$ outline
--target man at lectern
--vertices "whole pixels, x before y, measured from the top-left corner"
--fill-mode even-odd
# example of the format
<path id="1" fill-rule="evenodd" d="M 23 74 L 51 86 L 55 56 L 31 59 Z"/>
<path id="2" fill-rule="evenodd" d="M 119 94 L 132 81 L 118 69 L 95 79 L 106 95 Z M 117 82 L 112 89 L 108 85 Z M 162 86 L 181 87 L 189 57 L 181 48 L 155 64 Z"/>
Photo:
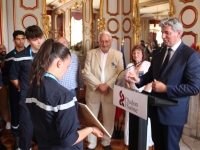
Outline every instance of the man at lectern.
<path id="1" fill-rule="evenodd" d="M 127 73 L 126 79 L 136 83 L 138 87 L 145 85 L 153 81 L 152 86 L 152 92 L 156 93 L 164 97 L 173 99 L 178 101 L 178 106 L 167 106 L 163 107 L 149 106 L 149 117 L 151 118 L 152 132 L 152 136 L 155 146 L 155 150 L 179 150 L 179 143 L 182 133 L 184 124 L 187 122 L 187 118 L 189 106 L 189 102 L 190 96 L 198 94 L 200 87 L 200 58 L 198 52 L 189 47 L 182 42 L 181 38 L 183 31 L 183 27 L 181 22 L 176 18 L 166 18 L 160 22 L 161 29 L 163 41 L 165 46 L 162 46 L 159 50 L 155 50 L 153 56 L 152 62 L 150 67 L 147 73 L 140 77 L 135 74 L 131 72 Z"/>
<path id="2" fill-rule="evenodd" d="M 112 37 L 110 33 L 106 31 L 104 31 L 99 34 L 98 40 L 99 42 L 99 48 L 88 51 L 86 56 L 84 72 L 85 72 L 84 76 L 86 80 L 86 103 L 87 105 L 96 117 L 98 117 L 99 109 L 100 109 L 100 105 L 102 106 L 103 124 L 103 125 L 111 135 L 112 135 L 114 127 L 114 123 L 115 111 L 116 107 L 113 104 L 113 90 L 114 84 L 119 73 L 119 72 L 123 70 L 123 63 L 122 54 L 121 52 L 111 48 L 112 42 Z M 94 135 L 89 135 L 88 138 L 89 146 L 85 149 L 90 150 L 95 149 L 95 148 L 97 144 L 97 139 Z M 109 137 L 105 136 L 102 139 L 102 144 L 105 150 L 112 150 L 112 147 L 110 145 L 111 140 Z M 123 78 L 123 73 L 119 76 L 119 81 Z"/>

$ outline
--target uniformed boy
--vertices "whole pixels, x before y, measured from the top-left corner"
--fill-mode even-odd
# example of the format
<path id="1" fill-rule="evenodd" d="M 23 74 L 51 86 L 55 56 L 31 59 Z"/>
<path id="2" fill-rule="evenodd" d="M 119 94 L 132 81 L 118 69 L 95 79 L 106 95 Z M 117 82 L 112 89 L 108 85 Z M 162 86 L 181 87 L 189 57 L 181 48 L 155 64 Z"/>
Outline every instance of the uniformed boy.
<path id="1" fill-rule="evenodd" d="M 11 81 L 20 92 L 20 103 L 19 101 L 20 109 L 20 122 L 19 126 L 20 130 L 20 140 L 19 149 L 25 150 L 29 150 L 31 147 L 31 141 L 33 134 L 33 128 L 29 112 L 25 104 L 25 103 L 27 92 L 29 85 L 29 79 L 30 67 L 35 55 L 36 55 L 40 48 L 44 40 L 43 33 L 39 26 L 35 25 L 33 25 L 26 28 L 25 34 L 27 41 L 30 45 L 24 50 L 17 54 L 16 54 L 10 69 L 9 74 Z"/>
<path id="2" fill-rule="evenodd" d="M 15 139 L 15 146 L 17 149 L 19 142 L 19 135 L 20 137 L 19 128 L 19 105 L 20 93 L 17 88 L 16 88 L 12 82 L 10 82 L 9 85 L 9 95 L 10 103 L 11 121 L 11 128 L 13 135 Z M 17 54 L 26 48 L 25 47 L 24 45 L 25 43 L 25 35 L 24 31 L 19 30 L 15 30 L 13 33 L 13 40 L 15 47 L 15 48 L 6 55 L 5 60 L 5 74 L 8 79 L 9 77 L 9 73 L 10 67 L 16 54 Z"/>

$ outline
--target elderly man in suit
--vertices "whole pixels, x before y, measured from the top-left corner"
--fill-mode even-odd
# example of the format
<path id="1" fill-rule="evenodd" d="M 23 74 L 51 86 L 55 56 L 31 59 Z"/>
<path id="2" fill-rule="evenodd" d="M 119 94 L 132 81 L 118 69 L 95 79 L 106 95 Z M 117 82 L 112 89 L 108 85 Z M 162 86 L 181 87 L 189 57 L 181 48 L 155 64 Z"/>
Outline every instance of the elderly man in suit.
<path id="1" fill-rule="evenodd" d="M 86 103 L 87 105 L 96 117 L 98 117 L 99 109 L 100 109 L 100 105 L 102 106 L 103 122 L 104 127 L 106 128 L 108 132 L 112 135 L 114 126 L 114 122 L 115 112 L 116 107 L 113 104 L 113 87 L 119 72 L 123 70 L 123 64 L 122 53 L 119 51 L 115 50 L 111 48 L 112 42 L 112 38 L 110 33 L 106 31 L 104 31 L 99 34 L 98 40 L 99 42 L 99 48 L 88 51 L 87 54 L 85 62 L 85 66 L 84 70 L 85 72 L 84 76 L 86 80 L 86 87 L 87 85 L 86 94 Z M 91 150 L 95 148 L 97 144 L 97 139 L 94 135 L 90 135 L 89 134 L 88 139 L 89 144 L 86 150 Z M 105 136 L 102 139 L 102 144 L 105 150 L 112 150 L 112 148 L 110 144 L 111 139 L 109 137 Z M 119 82 L 122 78 L 123 76 L 123 72 L 119 77 Z"/>
<path id="2" fill-rule="evenodd" d="M 184 124 L 187 122 L 187 118 L 189 106 L 189 102 L 190 96 L 198 94 L 200 87 L 200 58 L 198 52 L 191 48 L 185 45 L 181 40 L 181 36 L 183 32 L 183 27 L 181 22 L 176 18 L 166 18 L 160 22 L 161 29 L 163 41 L 165 45 L 159 50 L 155 50 L 154 53 L 151 65 L 147 73 L 140 77 L 138 77 L 133 73 L 128 73 L 125 80 L 130 80 L 133 82 L 137 83 L 139 87 L 147 84 L 153 81 L 152 86 L 152 92 L 156 93 L 161 96 L 173 99 L 178 101 L 178 106 L 157 107 L 153 106 L 149 106 L 149 115 L 151 119 L 152 131 L 152 136 L 155 146 L 155 150 L 180 150 L 179 143 L 182 133 Z"/>

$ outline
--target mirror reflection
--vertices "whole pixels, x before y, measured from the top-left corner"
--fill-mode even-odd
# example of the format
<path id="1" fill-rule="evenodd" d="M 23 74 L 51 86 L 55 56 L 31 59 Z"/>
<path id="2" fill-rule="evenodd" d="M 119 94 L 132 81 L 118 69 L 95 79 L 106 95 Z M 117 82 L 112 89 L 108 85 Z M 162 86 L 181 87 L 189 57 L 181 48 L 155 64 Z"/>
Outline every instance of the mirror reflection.
<path id="1" fill-rule="evenodd" d="M 71 39 L 70 43 L 71 41 L 71 47 L 69 47 L 73 50 L 80 51 L 82 50 L 83 30 L 83 20 L 82 9 L 82 5 L 75 4 L 74 7 L 71 8 Z"/>

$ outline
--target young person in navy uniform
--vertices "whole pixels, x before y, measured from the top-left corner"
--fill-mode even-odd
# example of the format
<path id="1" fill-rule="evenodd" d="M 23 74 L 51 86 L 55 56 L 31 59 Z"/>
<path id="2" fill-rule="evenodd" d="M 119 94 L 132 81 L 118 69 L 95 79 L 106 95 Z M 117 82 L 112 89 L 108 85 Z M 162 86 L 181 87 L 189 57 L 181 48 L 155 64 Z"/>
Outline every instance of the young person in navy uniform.
<path id="1" fill-rule="evenodd" d="M 19 101 L 20 109 L 20 122 L 19 126 L 20 132 L 20 140 L 19 149 L 25 150 L 29 150 L 31 147 L 31 141 L 33 134 L 33 130 L 32 123 L 31 121 L 29 112 L 25 104 L 25 100 L 27 95 L 27 91 L 29 86 L 29 79 L 30 67 L 33 60 L 43 42 L 43 33 L 41 29 L 36 25 L 27 27 L 25 34 L 27 41 L 30 45 L 24 50 L 15 55 L 15 57 L 12 64 L 10 68 L 9 74 L 11 82 L 15 85 L 20 92 L 20 103 Z"/>
<path id="2" fill-rule="evenodd" d="M 161 29 L 163 41 L 165 45 L 161 50 L 155 50 L 155 54 L 153 57 L 151 65 L 147 73 L 142 76 L 138 78 L 135 73 L 131 73 L 127 74 L 126 79 L 135 82 L 140 87 L 148 83 L 152 82 L 152 92 L 164 97 L 173 99 L 178 101 L 178 106 L 167 106 L 163 107 L 157 106 L 149 106 L 149 115 L 151 119 L 152 131 L 152 136 L 155 146 L 155 150 L 180 150 L 179 143 L 182 133 L 184 124 L 187 122 L 188 111 L 189 107 L 189 102 L 190 96 L 198 94 L 200 87 L 200 58 L 198 52 L 184 44 L 181 39 L 181 36 L 183 32 L 183 28 L 182 24 L 179 19 L 175 18 L 166 18 L 160 22 Z M 165 60 L 169 60 L 167 64 Z"/>
<path id="3" fill-rule="evenodd" d="M 77 117 L 78 103 L 76 97 L 69 90 L 62 86 L 59 82 L 63 76 L 66 72 L 70 64 L 71 56 L 68 48 L 59 42 L 55 42 L 53 39 L 49 39 L 44 42 L 39 51 L 37 55 L 33 61 L 31 68 L 30 77 L 30 88 L 29 88 L 26 100 L 26 105 L 30 112 L 31 119 L 33 124 L 34 130 L 38 143 L 38 150 L 76 150 L 83 149 L 83 144 L 82 140 L 89 134 L 92 133 L 98 137 L 102 137 L 103 133 L 99 129 L 95 127 L 88 127 L 81 129 L 79 121 Z"/>
<path id="4" fill-rule="evenodd" d="M 19 134 L 20 136 L 19 129 L 19 105 L 20 93 L 17 88 L 16 88 L 12 82 L 10 82 L 9 85 L 9 96 L 10 102 L 11 120 L 11 126 L 12 132 L 14 136 L 15 140 L 15 146 L 17 149 L 19 142 Z M 16 55 L 20 52 L 25 49 L 24 42 L 25 44 L 25 34 L 24 32 L 20 30 L 17 30 L 13 32 L 13 40 L 15 47 L 15 48 L 6 55 L 5 60 L 5 69 L 6 75 L 9 79 L 9 73 L 10 67 L 12 63 L 15 56 Z"/>

